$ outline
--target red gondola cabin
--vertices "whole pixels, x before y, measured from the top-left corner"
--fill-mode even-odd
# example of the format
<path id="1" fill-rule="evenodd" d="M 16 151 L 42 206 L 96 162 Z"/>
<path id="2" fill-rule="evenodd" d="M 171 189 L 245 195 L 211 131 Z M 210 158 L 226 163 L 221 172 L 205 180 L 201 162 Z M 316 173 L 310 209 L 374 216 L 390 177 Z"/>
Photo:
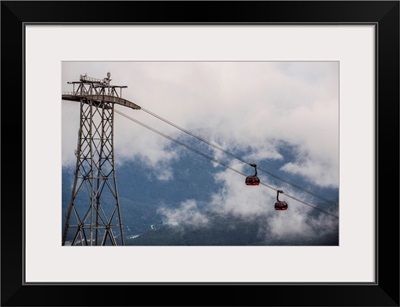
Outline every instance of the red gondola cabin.
<path id="1" fill-rule="evenodd" d="M 260 183 L 260 179 L 256 176 L 247 176 L 245 181 L 246 185 L 259 185 Z"/>
<path id="2" fill-rule="evenodd" d="M 252 163 L 249 165 L 255 168 L 255 174 L 252 176 L 247 176 L 245 182 L 246 185 L 258 185 L 260 184 L 260 180 L 257 176 L 257 165 L 253 163 Z"/>
<path id="3" fill-rule="evenodd" d="M 287 210 L 288 208 L 288 204 L 286 202 L 282 201 L 279 201 L 275 203 L 275 210 Z"/>
<path id="4" fill-rule="evenodd" d="M 279 193 L 283 193 L 283 191 L 281 190 L 277 190 L 277 202 L 275 204 L 275 210 L 287 210 L 288 208 L 288 204 L 284 201 L 280 201 L 279 198 Z"/>

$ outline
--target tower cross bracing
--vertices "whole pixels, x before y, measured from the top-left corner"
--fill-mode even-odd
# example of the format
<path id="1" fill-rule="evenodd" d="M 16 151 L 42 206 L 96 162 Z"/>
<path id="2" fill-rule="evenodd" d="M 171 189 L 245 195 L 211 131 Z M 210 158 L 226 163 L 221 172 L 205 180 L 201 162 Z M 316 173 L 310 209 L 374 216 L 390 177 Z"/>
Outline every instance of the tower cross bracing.
<path id="1" fill-rule="evenodd" d="M 117 185 L 114 152 L 114 109 L 115 103 L 132 109 L 139 110 L 139 106 L 127 100 L 122 97 L 122 89 L 128 86 L 111 85 L 110 72 L 105 79 L 97 79 L 81 75 L 79 81 L 69 82 L 73 87 L 73 92 L 62 94 L 62 100 L 76 101 L 80 102 L 80 124 L 78 134 L 77 148 L 75 152 L 76 160 L 71 196 L 65 220 L 62 238 L 62 245 L 124 245 L 123 224 Z"/>

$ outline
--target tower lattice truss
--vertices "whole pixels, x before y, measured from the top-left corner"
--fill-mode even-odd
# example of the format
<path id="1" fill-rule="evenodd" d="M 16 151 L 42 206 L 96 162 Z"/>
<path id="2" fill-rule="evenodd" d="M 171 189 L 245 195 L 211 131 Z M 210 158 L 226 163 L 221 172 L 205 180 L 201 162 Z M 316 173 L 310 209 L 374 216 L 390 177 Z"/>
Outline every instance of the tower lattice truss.
<path id="1" fill-rule="evenodd" d="M 110 73 L 108 77 L 101 80 L 81 76 L 79 82 L 72 82 L 74 89 L 73 93 L 62 94 L 63 100 L 80 101 L 80 123 L 77 148 L 75 152 L 76 158 L 76 165 L 74 173 L 74 178 L 69 206 L 65 219 L 62 242 L 63 245 L 124 245 L 123 223 L 117 185 L 114 151 L 114 108 L 116 103 L 136 110 L 141 108 L 118 95 L 116 88 L 123 88 L 127 87 L 110 85 Z M 74 85 L 78 85 L 76 91 Z"/>

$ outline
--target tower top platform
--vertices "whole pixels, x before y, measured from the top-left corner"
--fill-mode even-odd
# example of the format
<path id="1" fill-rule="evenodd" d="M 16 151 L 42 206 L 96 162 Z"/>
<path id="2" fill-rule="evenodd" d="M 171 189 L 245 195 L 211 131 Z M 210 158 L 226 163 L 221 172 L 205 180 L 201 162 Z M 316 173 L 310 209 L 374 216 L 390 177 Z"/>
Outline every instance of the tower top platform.
<path id="1" fill-rule="evenodd" d="M 63 93 L 62 96 L 62 100 L 77 101 L 82 101 L 87 104 L 90 101 L 94 101 L 97 105 L 101 107 L 102 102 L 112 103 L 124 106 L 133 109 L 138 110 L 142 108 L 138 105 L 126 99 L 122 98 L 122 89 L 128 86 L 111 85 L 111 75 L 108 71 L 106 78 L 100 79 L 88 77 L 87 75 L 80 75 L 79 81 L 67 82 L 73 85 L 73 92 Z M 116 89 L 119 89 L 119 94 L 118 94 Z"/>
<path id="2" fill-rule="evenodd" d="M 83 102 L 87 102 L 87 101 L 91 100 L 99 104 L 102 102 L 112 103 L 124 106 L 133 109 L 140 110 L 141 108 L 140 106 L 128 100 L 116 96 L 101 94 L 85 94 L 67 93 L 63 93 L 62 95 L 62 99 L 64 100 L 75 101 L 81 101 L 83 98 Z"/>

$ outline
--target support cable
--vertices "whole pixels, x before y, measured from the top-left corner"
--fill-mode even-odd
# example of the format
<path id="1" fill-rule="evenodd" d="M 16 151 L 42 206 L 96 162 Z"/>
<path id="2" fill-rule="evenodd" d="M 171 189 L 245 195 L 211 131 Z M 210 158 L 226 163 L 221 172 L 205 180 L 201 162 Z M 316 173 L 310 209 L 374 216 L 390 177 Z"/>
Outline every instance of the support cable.
<path id="1" fill-rule="evenodd" d="M 197 139 L 206 144 L 232 157 L 242 162 L 251 166 L 251 164 L 243 159 L 235 155 L 223 148 L 218 145 L 208 141 L 201 137 L 194 134 L 187 130 L 183 128 L 178 126 L 170 121 L 142 107 L 141 106 L 141 110 L 162 121 L 187 134 L 192 137 Z M 277 179 L 298 189 L 308 194 L 318 198 L 330 204 L 337 205 L 337 203 L 327 199 L 319 195 L 305 189 L 282 178 L 266 170 L 262 169 L 258 167 L 258 170 L 264 172 Z"/>
<path id="2" fill-rule="evenodd" d="M 239 174 L 246 177 L 247 175 L 241 172 L 236 169 L 231 167 L 200 151 L 178 140 L 167 135 L 152 127 L 141 122 L 126 114 L 115 109 L 115 112 L 128 119 L 140 125 L 145 128 L 150 130 L 188 149 L 214 162 Z M 297 198 L 284 193 L 288 197 L 297 201 L 312 208 L 320 211 L 329 215 L 333 217 L 338 218 L 338 216 L 329 212 L 307 203 Z M 260 184 L 269 188 L 275 191 L 279 190 L 267 184 L 261 182 Z"/>

